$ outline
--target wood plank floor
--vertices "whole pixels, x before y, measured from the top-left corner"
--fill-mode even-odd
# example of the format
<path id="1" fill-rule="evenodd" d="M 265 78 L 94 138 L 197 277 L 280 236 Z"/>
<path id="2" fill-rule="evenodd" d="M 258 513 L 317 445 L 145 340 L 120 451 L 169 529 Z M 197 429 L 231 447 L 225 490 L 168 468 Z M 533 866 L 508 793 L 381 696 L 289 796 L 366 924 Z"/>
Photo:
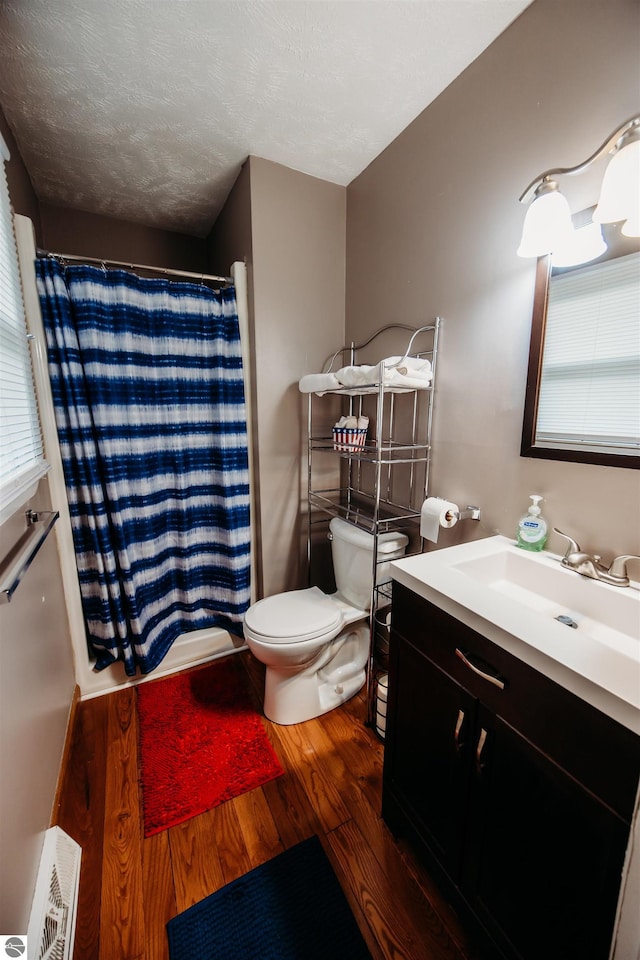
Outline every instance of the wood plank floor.
<path id="1" fill-rule="evenodd" d="M 135 689 L 128 689 L 79 703 L 56 822 L 83 847 L 74 960 L 169 960 L 165 927 L 169 919 L 232 880 L 302 840 L 317 833 L 334 868 L 374 960 L 478 960 L 453 911 L 442 898 L 408 848 L 395 840 L 380 817 L 383 745 L 364 724 L 365 704 L 361 695 L 321 718 L 287 728 L 265 721 L 266 730 L 285 771 L 284 776 L 184 823 L 146 839 L 143 835 L 138 760 L 138 734 Z M 264 669 L 246 651 L 237 655 L 243 663 L 256 705 L 259 709 Z"/>

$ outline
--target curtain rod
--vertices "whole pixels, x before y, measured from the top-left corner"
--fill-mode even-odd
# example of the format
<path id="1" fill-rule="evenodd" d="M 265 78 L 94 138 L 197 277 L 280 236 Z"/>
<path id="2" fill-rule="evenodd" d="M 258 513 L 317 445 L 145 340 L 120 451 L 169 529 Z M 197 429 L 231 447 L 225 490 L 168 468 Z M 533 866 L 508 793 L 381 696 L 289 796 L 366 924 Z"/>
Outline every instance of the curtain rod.
<path id="1" fill-rule="evenodd" d="M 37 248 L 37 256 L 45 256 L 67 260 L 88 263 L 93 263 L 110 266 L 144 270 L 176 276 L 192 278 L 193 279 L 208 280 L 229 285 L 233 285 L 233 279 L 228 277 L 205 274 L 147 265 L 129 263 L 101 258 L 85 257 L 47 251 Z"/>

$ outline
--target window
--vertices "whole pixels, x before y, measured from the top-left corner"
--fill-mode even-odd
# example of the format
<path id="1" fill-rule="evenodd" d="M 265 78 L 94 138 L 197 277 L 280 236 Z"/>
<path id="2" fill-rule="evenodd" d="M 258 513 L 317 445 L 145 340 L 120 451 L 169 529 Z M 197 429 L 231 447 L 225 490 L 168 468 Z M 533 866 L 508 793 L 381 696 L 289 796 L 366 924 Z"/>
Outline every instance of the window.
<path id="1" fill-rule="evenodd" d="M 38 414 L 28 338 L 5 166 L 10 157 L 4 141 L 0 135 L 1 170 L 0 179 L 0 524 L 10 516 L 35 493 L 38 480 L 48 471 L 48 465 L 44 459 L 42 438 Z"/>
<path id="2" fill-rule="evenodd" d="M 536 440 L 548 445 L 559 444 L 614 449 L 638 453 L 640 445 L 640 328 L 638 324 L 640 253 L 627 256 L 554 277 L 552 295 L 548 302 L 544 358 L 539 392 Z"/>
<path id="3" fill-rule="evenodd" d="M 640 252 L 632 250 L 593 263 L 565 269 L 549 268 L 549 258 L 541 258 L 538 267 L 522 447 L 522 456 L 565 460 L 637 468 L 640 464 Z"/>

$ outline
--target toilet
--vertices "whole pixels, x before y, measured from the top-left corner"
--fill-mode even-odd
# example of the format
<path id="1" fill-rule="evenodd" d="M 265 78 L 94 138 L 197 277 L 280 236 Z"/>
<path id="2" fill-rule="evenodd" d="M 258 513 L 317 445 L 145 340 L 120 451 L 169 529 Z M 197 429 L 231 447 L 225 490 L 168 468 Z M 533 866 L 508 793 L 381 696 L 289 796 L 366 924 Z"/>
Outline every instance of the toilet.
<path id="1" fill-rule="evenodd" d="M 373 573 L 374 536 L 339 518 L 330 521 L 332 556 L 337 592 L 327 595 L 317 587 L 286 592 L 258 601 L 247 610 L 244 621 L 244 634 L 247 645 L 256 658 L 266 665 L 264 713 L 270 720 L 283 725 L 294 724 L 317 717 L 335 708 L 357 693 L 365 683 L 370 640 L 369 619 Z M 409 539 L 404 534 L 393 532 L 378 535 L 377 583 L 389 580 L 388 562 L 404 554 Z"/>

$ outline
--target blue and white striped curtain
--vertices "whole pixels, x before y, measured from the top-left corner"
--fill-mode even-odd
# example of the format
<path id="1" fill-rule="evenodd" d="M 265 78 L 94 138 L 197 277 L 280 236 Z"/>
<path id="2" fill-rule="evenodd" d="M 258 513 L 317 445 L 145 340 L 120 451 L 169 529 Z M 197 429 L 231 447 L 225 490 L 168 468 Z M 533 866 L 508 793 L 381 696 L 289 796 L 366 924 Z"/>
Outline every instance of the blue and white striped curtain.
<path id="1" fill-rule="evenodd" d="M 249 473 L 241 349 L 234 288 L 217 292 L 200 285 L 142 278 L 126 271 L 64 265 L 44 257 L 35 264 L 48 349 L 49 367 L 88 639 L 99 670 L 120 659 L 128 675 L 147 673 L 157 666 L 180 633 L 218 625 L 239 634 L 250 596 Z"/>

